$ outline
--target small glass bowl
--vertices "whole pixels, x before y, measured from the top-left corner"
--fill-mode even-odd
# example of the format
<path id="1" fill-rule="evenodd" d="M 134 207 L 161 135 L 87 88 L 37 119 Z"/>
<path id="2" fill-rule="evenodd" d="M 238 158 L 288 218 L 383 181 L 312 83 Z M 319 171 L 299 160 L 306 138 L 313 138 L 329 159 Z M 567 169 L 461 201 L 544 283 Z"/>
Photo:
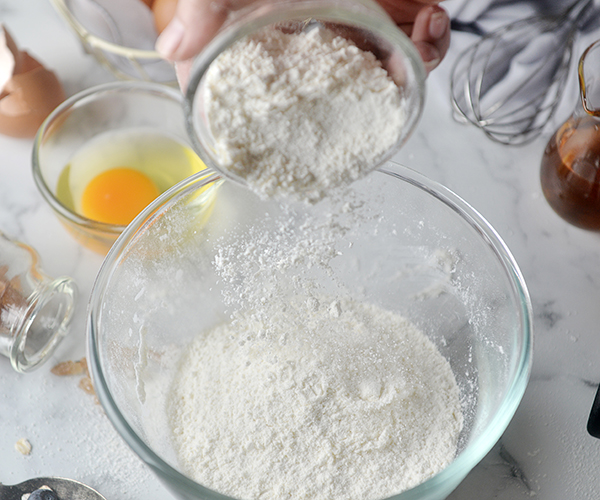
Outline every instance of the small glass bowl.
<path id="1" fill-rule="evenodd" d="M 56 10 L 78 37 L 86 52 L 92 55 L 118 79 L 147 81 L 176 86 L 177 82 L 173 65 L 161 58 L 154 48 L 157 36 L 152 23 L 152 15 L 143 2 L 101 2 L 85 0 L 50 0 Z M 137 23 L 137 33 L 131 29 L 131 20 Z"/>
<path id="2" fill-rule="evenodd" d="M 324 26 L 354 43 L 360 48 L 374 54 L 399 88 L 405 101 L 406 119 L 401 134 L 391 148 L 366 170 L 373 170 L 391 158 L 411 135 L 422 113 L 425 91 L 425 72 L 421 58 L 411 41 L 378 4 L 369 0 L 259 0 L 236 12 L 196 58 L 192 66 L 185 99 L 187 122 L 190 137 L 205 164 L 230 179 L 245 185 L 246 180 L 223 166 L 216 153 L 216 142 L 211 132 L 204 101 L 206 74 L 214 60 L 224 51 L 241 39 L 269 26 L 289 33 L 305 32 L 317 26 Z"/>
<path id="3" fill-rule="evenodd" d="M 185 124 L 181 93 L 164 85 L 144 82 L 115 82 L 90 88 L 68 99 L 52 112 L 42 125 L 35 139 L 32 155 L 33 177 L 42 195 L 64 225 L 79 242 L 98 253 L 105 254 L 126 226 L 101 222 L 84 217 L 62 202 L 57 195 L 57 190 L 65 169 L 72 157 L 82 146 L 105 132 L 126 131 L 142 127 L 146 130 L 153 131 L 173 137 L 182 144 L 190 146 Z M 186 177 L 177 174 L 172 183 L 160 191 L 165 190 Z M 199 168 L 204 168 L 203 164 L 198 160 Z"/>

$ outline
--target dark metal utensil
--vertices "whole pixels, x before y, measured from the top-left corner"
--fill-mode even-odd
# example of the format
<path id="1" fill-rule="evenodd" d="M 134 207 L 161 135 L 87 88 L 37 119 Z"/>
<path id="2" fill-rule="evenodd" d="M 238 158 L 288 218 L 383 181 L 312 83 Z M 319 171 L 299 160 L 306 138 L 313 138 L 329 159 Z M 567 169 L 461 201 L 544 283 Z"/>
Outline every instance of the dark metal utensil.
<path id="1" fill-rule="evenodd" d="M 55 477 L 41 477 L 27 480 L 15 485 L 6 485 L 0 484 L 0 500 L 22 500 L 23 495 L 30 494 L 34 491 L 44 486 L 48 487 L 55 493 L 59 500 L 70 500 L 74 499 L 81 500 L 106 500 L 106 498 L 90 487 L 80 482 L 70 479 Z"/>
<path id="2" fill-rule="evenodd" d="M 600 386 L 599 386 L 590 414 L 587 426 L 587 429 L 590 435 L 597 438 L 600 438 Z"/>

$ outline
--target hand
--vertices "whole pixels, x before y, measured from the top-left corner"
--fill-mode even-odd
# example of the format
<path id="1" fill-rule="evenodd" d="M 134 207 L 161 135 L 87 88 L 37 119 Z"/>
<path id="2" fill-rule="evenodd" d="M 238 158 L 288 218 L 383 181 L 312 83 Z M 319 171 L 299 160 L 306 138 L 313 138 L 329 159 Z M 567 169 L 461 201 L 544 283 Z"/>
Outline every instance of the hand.
<path id="1" fill-rule="evenodd" d="M 174 18 L 157 39 L 156 49 L 164 58 L 176 62 L 178 79 L 183 90 L 186 87 L 192 58 L 200 52 L 214 36 L 226 20 L 228 14 L 234 7 L 238 9 L 246 2 L 252 0 L 179 0 Z M 449 17 L 443 8 L 437 4 L 442 0 L 377 0 L 380 4 L 403 31 L 411 38 L 422 58 L 428 73 L 438 65 L 446 54 L 450 41 Z"/>
<path id="2" fill-rule="evenodd" d="M 438 5 L 441 0 L 376 0 L 384 8 L 394 21 L 411 39 L 418 50 L 425 65 L 425 69 L 428 73 L 440 64 L 447 51 L 450 43 L 450 18 L 444 9 Z"/>

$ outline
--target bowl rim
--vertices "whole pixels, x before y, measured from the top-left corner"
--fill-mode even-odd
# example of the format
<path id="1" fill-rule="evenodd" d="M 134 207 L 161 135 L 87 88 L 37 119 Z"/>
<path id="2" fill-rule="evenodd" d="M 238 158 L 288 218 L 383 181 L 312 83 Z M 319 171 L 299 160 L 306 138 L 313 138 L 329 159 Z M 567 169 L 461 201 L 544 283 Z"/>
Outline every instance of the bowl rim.
<path id="1" fill-rule="evenodd" d="M 137 81 L 160 82 L 166 85 L 177 86 L 177 79 L 175 73 L 164 80 L 153 78 L 146 70 L 144 62 L 167 64 L 167 62 L 156 50 L 144 49 L 123 46 L 104 39 L 91 33 L 71 12 L 65 0 L 49 0 L 55 10 L 71 28 L 87 52 L 95 57 L 100 64 L 117 78 L 121 80 L 132 80 Z M 114 62 L 110 60 L 110 56 L 116 56 L 127 60 L 133 71 L 128 72 L 121 68 Z"/>
<path id="2" fill-rule="evenodd" d="M 410 489 L 389 497 L 384 500 L 415 500 L 438 499 L 440 491 L 450 494 L 495 445 L 508 426 L 522 400 L 531 372 L 533 353 L 533 312 L 530 296 L 523 276 L 513 255 L 497 232 L 478 211 L 451 190 L 410 168 L 389 160 L 387 165 L 394 169 L 379 168 L 375 175 L 388 175 L 424 191 L 453 210 L 475 230 L 494 253 L 505 270 L 515 297 L 520 307 L 520 347 L 513 362 L 513 377 L 497 412 L 479 437 L 469 442 L 450 464 L 432 477 Z M 164 193 L 143 211 L 123 232 L 112 247 L 103 262 L 93 285 L 88 305 L 87 336 L 88 364 L 99 400 L 114 427 L 133 451 L 162 478 L 176 483 L 178 492 L 184 491 L 192 498 L 202 497 L 212 500 L 233 500 L 232 498 L 205 487 L 179 472 L 160 457 L 139 437 L 121 413 L 112 396 L 103 373 L 97 343 L 97 319 L 102 307 L 102 298 L 105 288 L 121 257 L 131 244 L 135 242 L 138 230 L 152 223 L 152 216 L 174 199 L 201 186 L 222 180 L 221 176 L 216 173 L 206 177 L 195 174 Z"/>
<path id="3" fill-rule="evenodd" d="M 125 229 L 126 225 L 113 224 L 94 220 L 86 217 L 66 207 L 56 196 L 45 180 L 40 161 L 40 151 L 43 146 L 47 132 L 52 132 L 53 123 L 60 121 L 65 114 L 78 103 L 97 95 L 128 92 L 140 92 L 168 98 L 178 105 L 182 106 L 183 96 L 179 91 L 163 84 L 143 81 L 114 81 L 90 87 L 79 92 L 68 98 L 55 108 L 42 123 L 35 136 L 32 149 L 31 160 L 33 179 L 41 195 L 50 206 L 54 212 L 76 226 L 117 236 Z"/>
<path id="4" fill-rule="evenodd" d="M 56 10 L 68 23 L 79 37 L 82 43 L 87 44 L 94 48 L 98 48 L 126 58 L 131 60 L 135 58 L 146 59 L 163 59 L 156 50 L 139 49 L 132 47 L 128 47 L 116 44 L 108 41 L 89 32 L 77 19 L 71 12 L 66 4 L 65 0 L 50 0 Z"/>

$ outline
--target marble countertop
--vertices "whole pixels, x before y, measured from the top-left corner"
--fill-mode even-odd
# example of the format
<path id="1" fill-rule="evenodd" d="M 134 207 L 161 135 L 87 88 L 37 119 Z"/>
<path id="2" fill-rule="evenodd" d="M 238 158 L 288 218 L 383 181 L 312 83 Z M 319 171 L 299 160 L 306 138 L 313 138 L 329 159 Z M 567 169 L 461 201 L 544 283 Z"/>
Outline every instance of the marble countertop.
<path id="1" fill-rule="evenodd" d="M 597 499 L 600 489 L 600 441 L 587 435 L 586 424 L 600 376 L 600 236 L 570 226 L 551 211 L 541 192 L 539 177 L 540 157 L 554 125 L 539 139 L 524 147 L 510 147 L 492 142 L 473 126 L 458 123 L 452 116 L 449 95 L 449 71 L 466 35 L 458 34 L 453 40 L 447 59 L 429 78 L 426 109 L 416 132 L 396 159 L 452 189 L 474 207 L 494 226 L 515 256 L 527 282 L 533 302 L 535 335 L 533 371 L 525 396 L 511 424 L 494 448 L 451 495 L 451 500 L 515 500 L 536 497 L 546 500 Z M 13 371 L 7 359 L 0 359 L 0 483 L 13 484 L 32 477 L 52 475 L 74 478 L 94 486 L 110 500 L 173 498 L 122 441 L 92 397 L 78 387 L 78 377 L 56 377 L 49 369 L 59 361 L 85 356 L 86 302 L 103 258 L 79 246 L 61 226 L 36 189 L 31 174 L 31 141 L 0 136 L 0 231 L 33 246 L 41 256 L 43 267 L 52 276 L 67 275 L 74 278 L 81 292 L 71 332 L 47 364 L 26 376 Z M 86 53 L 47 0 L 0 0 L 0 21 L 7 25 L 17 42 L 57 74 L 68 95 L 113 78 Z M 25 437 L 33 445 L 30 455 L 23 455 L 15 450 L 15 443 Z M 575 105 L 575 95 L 567 97 Z"/>

